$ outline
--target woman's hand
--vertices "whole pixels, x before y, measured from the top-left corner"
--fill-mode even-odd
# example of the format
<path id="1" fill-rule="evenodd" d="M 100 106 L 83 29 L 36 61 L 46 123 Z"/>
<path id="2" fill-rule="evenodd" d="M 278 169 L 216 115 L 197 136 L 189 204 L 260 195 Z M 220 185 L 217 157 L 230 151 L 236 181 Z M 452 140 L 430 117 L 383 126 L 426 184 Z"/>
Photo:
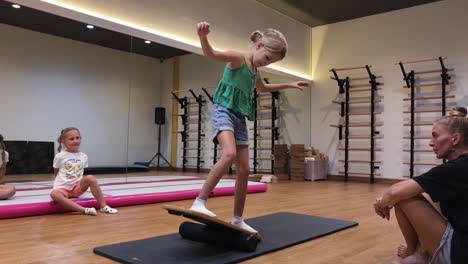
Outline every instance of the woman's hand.
<path id="1" fill-rule="evenodd" d="M 376 214 L 385 219 L 389 220 L 390 218 L 390 211 L 392 208 L 393 207 L 383 206 L 381 204 L 381 199 L 383 198 L 379 197 L 381 198 L 377 198 L 373 205 L 374 209 L 376 213 Z"/>
<path id="2" fill-rule="evenodd" d="M 204 21 L 205 22 L 201 22 L 197 23 L 197 33 L 200 38 L 202 37 L 206 37 L 210 32 L 210 25 L 209 23 Z"/>

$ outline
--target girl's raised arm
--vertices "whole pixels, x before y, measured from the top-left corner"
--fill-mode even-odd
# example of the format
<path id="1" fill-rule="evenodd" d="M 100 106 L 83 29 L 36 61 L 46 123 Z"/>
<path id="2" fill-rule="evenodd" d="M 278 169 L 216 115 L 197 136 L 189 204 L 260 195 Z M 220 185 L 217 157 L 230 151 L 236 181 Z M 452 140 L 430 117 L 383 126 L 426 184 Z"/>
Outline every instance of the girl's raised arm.
<path id="1" fill-rule="evenodd" d="M 206 22 L 201 22 L 197 24 L 197 33 L 199 37 L 203 53 L 205 57 L 216 60 L 226 62 L 230 62 L 236 64 L 242 64 L 244 58 L 244 54 L 240 52 L 234 51 L 217 51 L 212 48 L 208 40 L 207 36 L 210 32 L 210 24 Z"/>

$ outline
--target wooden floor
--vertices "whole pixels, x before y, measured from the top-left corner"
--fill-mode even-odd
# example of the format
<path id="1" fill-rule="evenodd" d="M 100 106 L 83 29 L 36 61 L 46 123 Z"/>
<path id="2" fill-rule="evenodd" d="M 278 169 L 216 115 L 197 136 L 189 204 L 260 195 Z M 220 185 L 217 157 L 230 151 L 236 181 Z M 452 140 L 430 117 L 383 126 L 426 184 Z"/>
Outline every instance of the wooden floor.
<path id="1" fill-rule="evenodd" d="M 346 183 L 337 181 L 319 181 L 317 182 L 283 182 L 269 185 L 268 192 L 248 195 L 245 217 L 249 218 L 284 211 L 348 220 L 359 222 L 359 226 L 321 238 L 247 261 L 247 263 L 325 263 L 329 264 L 352 263 L 396 263 L 398 259 L 395 255 L 397 246 L 403 242 L 395 219 L 384 221 L 373 213 L 372 201 L 389 185 L 350 182 Z M 171 215 L 161 208 L 163 204 L 151 204 L 138 206 L 120 207 L 117 215 L 100 214 L 94 217 L 71 213 L 14 219 L 1 220 L 0 251 L 1 263 L 81 263 L 115 263 L 92 252 L 94 247 L 163 235 L 177 232 L 181 219 Z M 207 206 L 222 219 L 231 219 L 233 196 L 211 198 Z M 186 207 L 190 206 L 191 200 L 168 203 L 173 205 Z"/>

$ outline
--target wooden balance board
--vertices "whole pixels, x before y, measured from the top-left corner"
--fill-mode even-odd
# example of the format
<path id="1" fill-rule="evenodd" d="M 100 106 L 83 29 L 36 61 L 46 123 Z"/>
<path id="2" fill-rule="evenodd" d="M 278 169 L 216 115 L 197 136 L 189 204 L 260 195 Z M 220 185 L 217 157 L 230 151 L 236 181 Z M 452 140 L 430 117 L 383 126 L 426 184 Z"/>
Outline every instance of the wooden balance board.
<path id="1" fill-rule="evenodd" d="M 261 236 L 257 233 L 253 233 L 239 227 L 228 222 L 219 219 L 215 217 L 211 217 L 201 213 L 180 207 L 168 205 L 164 205 L 163 208 L 167 210 L 169 214 L 177 215 L 185 217 L 214 228 L 221 229 L 225 229 L 242 233 L 256 237 L 259 240 L 261 240 Z"/>

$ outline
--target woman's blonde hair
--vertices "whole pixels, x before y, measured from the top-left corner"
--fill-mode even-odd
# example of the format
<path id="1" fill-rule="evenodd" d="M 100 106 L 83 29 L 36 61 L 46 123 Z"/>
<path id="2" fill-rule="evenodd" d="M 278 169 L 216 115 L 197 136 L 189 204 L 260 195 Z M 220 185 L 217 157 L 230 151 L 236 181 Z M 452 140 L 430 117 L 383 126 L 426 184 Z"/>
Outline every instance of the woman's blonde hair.
<path id="1" fill-rule="evenodd" d="M 436 121 L 436 123 L 441 123 L 447 125 L 448 128 L 451 133 L 459 133 L 461 136 L 464 145 L 468 145 L 468 119 L 466 118 L 467 114 L 467 109 L 464 107 L 455 107 L 454 109 L 450 111 L 448 115 L 441 118 Z"/>
<path id="2" fill-rule="evenodd" d="M 57 150 L 59 153 L 62 149 L 62 140 L 63 140 L 65 135 L 70 131 L 76 130 L 79 134 L 80 133 L 79 129 L 78 129 L 74 127 L 68 127 L 66 128 L 61 130 L 60 134 L 57 140 L 59 144 Z"/>
<path id="3" fill-rule="evenodd" d="M 268 29 L 263 32 L 259 31 L 255 31 L 251 34 L 250 39 L 253 44 L 262 43 L 267 50 L 271 52 L 280 54 L 282 59 L 284 58 L 287 52 L 288 44 L 283 34 L 275 29 Z"/>
<path id="4" fill-rule="evenodd" d="M 2 163 L 5 162 L 5 157 L 6 153 L 5 155 L 6 147 L 4 142 L 4 138 L 0 133 L 0 150 L 3 150 L 2 153 L 1 157 L 2 161 Z"/>

